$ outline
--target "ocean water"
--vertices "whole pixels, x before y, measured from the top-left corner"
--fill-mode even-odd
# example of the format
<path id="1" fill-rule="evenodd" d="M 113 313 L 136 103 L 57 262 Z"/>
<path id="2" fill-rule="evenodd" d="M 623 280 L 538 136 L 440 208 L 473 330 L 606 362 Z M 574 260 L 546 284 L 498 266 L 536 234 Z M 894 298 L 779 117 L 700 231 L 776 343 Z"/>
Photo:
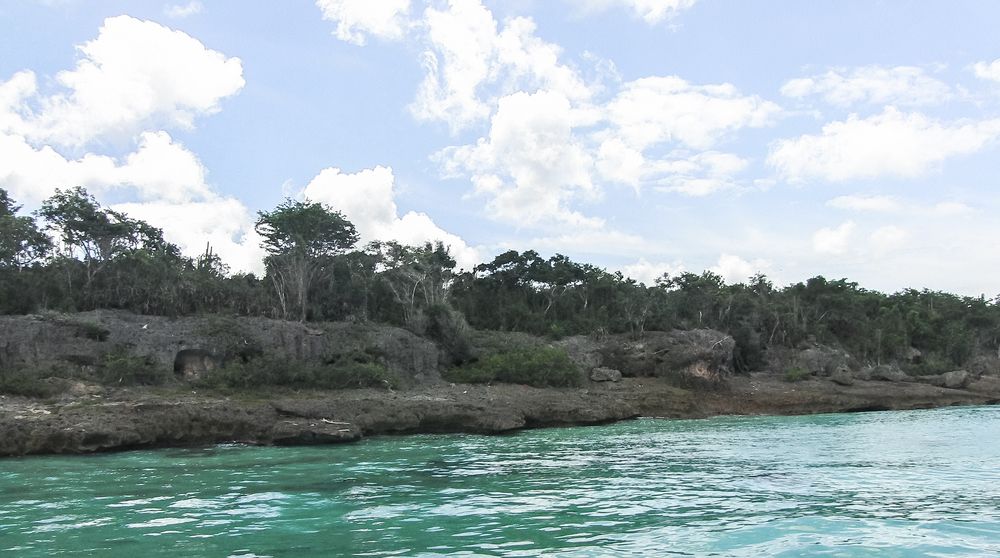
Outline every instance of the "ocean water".
<path id="1" fill-rule="evenodd" d="M 199 449 L 145 451 L 78 457 L 40 457 L 0 460 L 0 556 L 89 556 L 138 558 L 160 556 L 747 556 L 1000 556 L 1000 406 L 920 411 L 786 417 L 727 417 L 704 420 L 640 420 L 599 427 L 538 430 L 497 437 L 450 435 L 378 438 L 351 445 L 301 448 L 226 446 Z"/>

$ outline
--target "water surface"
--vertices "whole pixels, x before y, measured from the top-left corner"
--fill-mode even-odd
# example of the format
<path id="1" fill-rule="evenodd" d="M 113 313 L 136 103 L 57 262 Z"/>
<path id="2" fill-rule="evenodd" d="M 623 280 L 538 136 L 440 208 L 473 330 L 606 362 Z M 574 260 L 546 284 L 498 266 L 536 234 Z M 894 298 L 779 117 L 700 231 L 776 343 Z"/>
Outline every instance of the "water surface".
<path id="1" fill-rule="evenodd" d="M 205 449 L 147 451 L 80 457 L 42 457 L 0 460 L 0 556 L 300 556 L 1000 556 L 1000 407 L 978 408 L 795 417 L 731 417 L 692 421 L 642 420 L 599 427 L 538 430 L 507 436 L 418 436 L 373 439 L 350 445 L 303 448 L 216 447 Z"/>

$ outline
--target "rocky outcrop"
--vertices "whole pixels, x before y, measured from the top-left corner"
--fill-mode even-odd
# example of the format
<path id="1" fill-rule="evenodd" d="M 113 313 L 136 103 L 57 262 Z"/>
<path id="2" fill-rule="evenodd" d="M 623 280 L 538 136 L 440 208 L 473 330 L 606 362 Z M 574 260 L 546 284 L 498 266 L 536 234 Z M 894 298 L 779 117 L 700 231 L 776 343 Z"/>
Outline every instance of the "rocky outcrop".
<path id="1" fill-rule="evenodd" d="M 170 318 L 138 315 L 116 311 L 96 311 L 69 315 L 0 316 L 0 367 L 26 366 L 36 368 L 92 367 L 119 351 L 144 359 L 165 370 L 173 370 L 179 355 L 209 355 L 211 360 L 243 359 L 266 355 L 282 359 L 319 362 L 331 362 L 343 355 L 364 353 L 372 355 L 410 386 L 429 384 L 439 381 L 438 347 L 432 342 L 399 328 L 381 325 L 342 322 L 338 323 L 306 324 L 261 318 L 201 317 Z M 203 358 L 200 366 L 182 366 L 180 372 L 194 378 L 207 367 Z"/>
<path id="2" fill-rule="evenodd" d="M 231 399 L 217 396 L 141 390 L 113 390 L 58 402 L 44 402 L 0 395 L 0 456 L 48 453 L 82 453 L 139 448 L 237 442 L 255 444 L 323 444 L 348 442 L 371 435 L 418 433 L 464 433 L 494 434 L 535 427 L 597 424 L 640 416 L 697 418 L 723 414 L 798 414 L 927 408 L 950 405 L 986 404 L 1000 402 L 1000 378 L 986 377 L 971 381 L 967 389 L 952 389 L 920 383 L 854 380 L 851 385 L 838 385 L 826 379 L 812 378 L 793 383 L 785 382 L 782 374 L 759 373 L 730 377 L 727 391 L 683 389 L 665 377 L 624 378 L 619 382 L 595 383 L 584 389 L 542 389 L 516 385 L 442 385 L 399 392 L 366 389 L 331 392 L 291 393 L 260 399 Z"/>
<path id="3" fill-rule="evenodd" d="M 682 386 L 715 388 L 720 387 L 733 372 L 733 350 L 736 342 L 730 336 L 714 330 L 698 329 L 686 331 L 646 332 L 639 340 L 631 340 L 623 336 L 612 336 L 601 345 L 602 364 L 620 370 L 624 376 L 639 377 L 660 377 L 670 379 Z"/>

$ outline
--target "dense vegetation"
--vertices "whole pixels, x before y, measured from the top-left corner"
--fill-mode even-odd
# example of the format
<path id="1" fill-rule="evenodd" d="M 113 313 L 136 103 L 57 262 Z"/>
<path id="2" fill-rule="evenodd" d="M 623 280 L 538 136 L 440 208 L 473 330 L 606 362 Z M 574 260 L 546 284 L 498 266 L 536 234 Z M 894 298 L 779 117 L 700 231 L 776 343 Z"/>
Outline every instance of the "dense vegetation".
<path id="1" fill-rule="evenodd" d="M 566 335 L 624 333 L 641 336 L 644 331 L 677 328 L 713 328 L 730 333 L 737 341 L 736 365 L 741 371 L 762 367 L 768 347 L 795 347 L 811 341 L 843 347 L 861 361 L 876 363 L 904 356 L 912 347 L 921 351 L 928 371 L 963 365 L 975 354 L 1000 350 L 1000 305 L 996 299 L 962 297 L 942 292 L 909 290 L 889 295 L 861 288 L 854 282 L 817 277 L 778 289 L 762 274 L 733 285 L 711 272 L 660 277 L 652 286 L 558 255 L 546 259 L 533 251 L 509 251 L 469 271 L 456 271 L 455 261 L 441 243 L 407 247 L 393 242 L 376 242 L 358 248 L 355 227 L 339 213 L 319 204 L 287 200 L 272 211 L 259 213 L 257 227 L 267 252 L 264 276 L 230 272 L 209 246 L 198 258 L 187 258 L 154 227 L 99 205 L 84 189 L 58 191 L 32 216 L 20 215 L 18 205 L 0 189 L 0 313 L 13 314 L 49 310 L 73 312 L 108 307 L 161 315 L 217 314 L 307 320 L 368 320 L 398 325 L 442 343 L 458 366 L 470 361 L 466 322 L 474 328 L 524 332 L 556 338 Z M 509 363 L 488 361 L 464 368 L 461 374 L 500 377 Z M 313 370 L 311 376 L 333 384 L 354 381 L 349 371 Z M 281 378 L 279 383 L 294 385 L 302 379 Z M 549 358 L 538 354 L 510 358 Z"/>

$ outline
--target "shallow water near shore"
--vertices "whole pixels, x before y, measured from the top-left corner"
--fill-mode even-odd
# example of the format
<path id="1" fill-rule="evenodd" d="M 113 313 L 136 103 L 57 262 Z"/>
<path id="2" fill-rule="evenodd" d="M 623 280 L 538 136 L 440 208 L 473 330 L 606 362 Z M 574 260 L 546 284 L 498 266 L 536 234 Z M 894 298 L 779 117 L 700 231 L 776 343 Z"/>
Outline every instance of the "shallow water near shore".
<path id="1" fill-rule="evenodd" d="M 451 435 L 376 438 L 349 445 L 289 448 L 230 446 L 133 452 L 79 457 L 35 457 L 0 461 L 0 555 L 26 556 L 636 556 L 1000 556 L 1000 406 L 916 411 L 786 417 L 725 417 L 702 420 L 639 420 L 598 427 L 536 430 L 498 437 Z"/>

